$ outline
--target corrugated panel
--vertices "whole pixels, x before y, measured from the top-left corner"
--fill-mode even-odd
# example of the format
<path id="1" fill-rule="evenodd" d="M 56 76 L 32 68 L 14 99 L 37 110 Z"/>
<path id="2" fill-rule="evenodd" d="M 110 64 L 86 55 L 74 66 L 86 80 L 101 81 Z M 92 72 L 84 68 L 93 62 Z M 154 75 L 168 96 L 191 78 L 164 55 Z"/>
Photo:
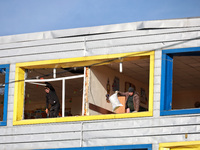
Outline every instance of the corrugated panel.
<path id="1" fill-rule="evenodd" d="M 71 141 L 76 140 L 80 140 L 80 132 L 66 132 L 66 133 L 63 131 L 59 133 L 49 133 L 39 134 L 41 133 L 33 134 L 21 135 L 17 135 L 13 136 L 13 135 L 0 136 L 0 144 L 18 143 L 20 143 L 41 142 L 59 141 L 66 141 L 70 140 Z"/>
<path id="2" fill-rule="evenodd" d="M 122 32 L 135 30 L 148 29 L 176 28 L 193 27 L 199 26 L 200 22 L 200 18 L 185 18 L 181 19 L 161 20 L 149 21 L 130 23 L 128 23 L 112 25 L 101 26 L 95 27 L 91 27 L 74 29 L 62 30 L 52 31 L 37 33 L 25 34 L 8 36 L 0 37 L 0 43 L 11 43 L 16 42 L 29 41 L 45 39 L 53 38 L 66 37 L 81 36 L 91 34 L 89 35 L 96 34 L 107 33 Z"/>
<path id="3" fill-rule="evenodd" d="M 199 124 L 199 120 L 197 116 L 195 115 L 189 115 L 191 116 L 187 116 L 181 117 L 182 116 L 170 117 L 166 117 L 148 118 L 149 117 L 127 119 L 119 120 L 115 120 L 99 121 L 88 123 L 84 123 L 83 130 L 86 131 L 99 131 L 113 129 L 111 130 L 129 129 L 130 129 L 130 126 L 133 129 L 145 128 L 152 127 L 156 128 L 157 127 L 174 126 L 174 125 L 178 126 L 185 125 L 197 125 Z"/>
<path id="4" fill-rule="evenodd" d="M 165 20 L 160 20 L 150 21 L 142 22 L 138 24 L 137 29 L 152 29 L 156 28 L 154 29 L 170 28 L 175 28 L 192 27 L 198 26 L 200 25 L 200 21 L 199 18 L 185 18 L 181 19 L 177 19 Z"/>
<path id="5" fill-rule="evenodd" d="M 90 146 L 101 146 L 116 145 L 137 144 L 145 144 L 160 143 L 171 142 L 175 142 L 180 141 L 178 142 L 185 141 L 199 141 L 200 139 L 199 135 L 195 134 L 191 134 L 191 138 L 185 139 L 185 135 L 174 135 L 156 136 L 152 136 L 130 137 L 126 137 L 122 138 L 118 137 L 119 138 L 98 139 L 94 139 L 86 140 L 83 142 L 83 146 L 85 147 Z M 154 149 L 157 150 L 159 149 Z"/>
<path id="6" fill-rule="evenodd" d="M 81 126 L 81 124 L 79 123 L 55 123 L 55 124 L 37 125 L 20 126 L 16 126 L 4 128 L 1 129 L 0 136 L 7 135 L 18 135 L 25 134 L 23 135 L 36 134 L 38 133 L 43 134 L 48 133 L 48 134 L 64 132 L 80 132 Z"/>
<path id="7" fill-rule="evenodd" d="M 1 150 L 20 150 L 27 149 L 25 150 L 30 149 L 39 149 L 56 148 L 63 148 L 74 147 L 78 147 L 80 145 L 80 141 L 78 140 L 70 140 L 68 141 L 55 141 L 43 142 L 39 142 L 23 143 L 14 143 L 4 144 L 0 144 Z"/>
<path id="8" fill-rule="evenodd" d="M 46 53 L 46 54 L 50 53 L 49 54 L 53 53 L 69 51 L 69 52 L 72 51 L 82 50 L 84 49 L 83 44 L 84 43 L 71 43 L 69 44 L 59 44 L 51 45 L 36 47 L 27 47 L 15 49 L 1 50 L 1 53 L 0 58 L 7 57 L 12 57 L 10 56 L 17 57 L 23 55 L 38 55 Z"/>
<path id="9" fill-rule="evenodd" d="M 108 54 L 125 53 L 131 52 L 146 51 L 155 50 L 166 49 L 181 48 L 192 47 L 196 47 L 200 46 L 200 44 L 199 40 L 195 40 L 189 41 L 185 40 L 187 41 L 170 42 L 154 43 L 150 44 L 134 45 L 123 46 L 115 47 L 104 48 L 92 49 L 88 51 L 85 52 L 84 50 L 80 51 L 81 50 L 68 51 L 64 51 L 48 53 L 43 53 L 39 55 L 23 55 L 15 57 L 12 57 L 12 55 L 8 58 L 5 57 L 1 58 L 0 59 L 0 64 L 13 63 L 23 62 L 34 61 L 48 60 L 55 59 L 70 58 L 87 56 L 102 55 Z M 54 55 L 49 55 L 52 54 Z"/>

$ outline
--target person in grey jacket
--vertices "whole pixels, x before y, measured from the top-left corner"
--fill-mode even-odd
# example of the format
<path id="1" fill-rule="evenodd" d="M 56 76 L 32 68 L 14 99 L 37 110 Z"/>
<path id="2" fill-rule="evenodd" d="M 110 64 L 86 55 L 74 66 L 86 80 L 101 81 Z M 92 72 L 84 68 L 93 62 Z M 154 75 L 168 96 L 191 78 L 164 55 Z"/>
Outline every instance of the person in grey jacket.
<path id="1" fill-rule="evenodd" d="M 60 103 L 55 90 L 51 84 L 47 82 L 45 82 L 46 86 L 45 85 L 46 99 L 46 113 L 49 114 L 49 117 L 57 117 L 59 113 L 60 107 Z M 49 107 L 49 103 L 51 105 L 50 112 L 48 108 Z"/>
<path id="2" fill-rule="evenodd" d="M 125 96 L 126 103 L 125 110 L 126 108 L 126 113 L 134 112 L 138 112 L 139 110 L 140 100 L 139 93 L 133 90 L 135 89 L 133 87 L 129 87 L 128 92 L 122 92 L 118 91 L 118 95 L 123 96 Z"/>

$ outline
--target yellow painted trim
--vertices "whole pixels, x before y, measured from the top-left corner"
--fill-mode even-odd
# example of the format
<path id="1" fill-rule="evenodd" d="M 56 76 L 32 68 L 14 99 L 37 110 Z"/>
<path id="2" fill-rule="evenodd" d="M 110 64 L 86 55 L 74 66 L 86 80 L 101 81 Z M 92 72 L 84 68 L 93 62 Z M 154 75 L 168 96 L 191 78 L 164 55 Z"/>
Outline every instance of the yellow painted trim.
<path id="1" fill-rule="evenodd" d="M 128 118 L 137 117 L 147 117 L 152 115 L 148 112 L 139 112 L 137 113 L 133 113 L 125 114 L 127 113 L 121 114 L 101 115 L 85 116 L 80 116 L 64 117 L 53 118 L 37 119 L 28 119 L 19 121 L 15 121 L 14 120 L 13 125 L 17 125 L 34 124 L 47 123 L 64 122 L 81 121 L 93 120 L 97 120 L 112 119 Z"/>
<path id="2" fill-rule="evenodd" d="M 149 78 L 149 109 L 148 107 L 149 112 L 153 112 L 153 99 L 154 85 L 154 51 L 150 56 L 150 71 L 149 75 L 150 73 Z"/>
<path id="3" fill-rule="evenodd" d="M 21 63 L 17 63 L 16 66 L 16 74 L 15 81 L 24 80 L 24 69 L 40 68 L 41 67 L 45 68 L 60 67 L 64 66 L 67 67 L 75 67 L 91 65 L 91 64 L 96 63 L 102 62 L 102 61 L 116 58 L 125 57 L 129 58 L 130 57 L 146 56 L 150 56 L 150 65 L 149 86 L 149 111 L 147 112 L 130 113 L 120 114 L 97 115 L 93 116 L 76 116 L 70 117 L 54 118 L 36 119 L 32 119 L 22 120 L 23 111 L 24 97 L 24 81 L 16 82 L 15 83 L 14 107 L 13 125 L 37 124 L 44 123 L 66 122 L 73 121 L 84 121 L 91 120 L 112 119 L 126 118 L 139 117 L 146 117 L 153 116 L 153 97 L 154 65 L 154 51 L 150 51 L 152 52 L 139 52 L 129 53 L 117 54 L 103 55 L 86 57 L 72 58 L 61 59 L 51 60 L 40 61 Z"/>
<path id="4" fill-rule="evenodd" d="M 164 143 L 160 143 L 159 146 L 159 150 L 166 150 L 166 149 L 170 150 L 172 148 L 173 149 L 175 147 L 183 147 L 184 149 L 184 146 L 196 146 L 194 145 L 198 146 L 199 149 L 200 147 L 200 141 L 185 141 L 183 142 L 178 142 Z M 181 148 L 179 149 L 181 150 Z"/>
<path id="5" fill-rule="evenodd" d="M 18 67 L 16 67 L 15 76 L 15 91 L 14 96 L 15 94 L 14 99 L 14 106 L 13 121 L 22 120 L 23 111 L 24 105 L 24 80 L 23 82 L 24 78 L 24 73 L 25 73 L 23 69 Z"/>
<path id="6" fill-rule="evenodd" d="M 53 68 L 53 67 L 68 63 L 72 63 L 76 65 L 77 67 L 77 62 L 82 62 L 85 64 L 81 64 L 82 66 L 86 64 L 87 66 L 87 62 L 91 62 L 96 60 L 104 60 L 123 57 L 129 56 L 127 57 L 142 56 L 150 55 L 153 53 L 151 52 L 133 52 L 135 53 L 131 53 L 113 54 L 106 55 L 90 56 L 82 57 L 70 58 L 60 59 L 52 60 L 36 61 L 30 62 L 18 63 L 17 62 L 16 67 L 20 67 L 28 69 L 33 68 L 37 68 L 43 66 Z"/>

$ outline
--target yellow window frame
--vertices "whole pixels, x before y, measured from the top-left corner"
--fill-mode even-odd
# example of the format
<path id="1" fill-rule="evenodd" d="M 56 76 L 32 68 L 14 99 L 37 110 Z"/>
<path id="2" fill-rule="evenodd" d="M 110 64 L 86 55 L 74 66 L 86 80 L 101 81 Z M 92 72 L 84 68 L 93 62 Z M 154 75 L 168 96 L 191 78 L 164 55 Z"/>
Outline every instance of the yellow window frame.
<path id="1" fill-rule="evenodd" d="M 199 150 L 200 148 L 200 141 L 185 141 L 183 142 L 178 142 L 164 143 L 160 143 L 159 146 L 159 150 Z"/>
<path id="2" fill-rule="evenodd" d="M 38 124 L 45 123 L 67 122 L 78 121 L 96 120 L 107 119 L 129 118 L 136 117 L 144 117 L 153 116 L 153 95 L 154 73 L 154 51 L 149 51 L 151 52 L 138 52 L 128 53 L 114 54 L 104 55 L 92 56 L 82 57 L 72 58 L 60 59 L 50 60 L 38 61 L 19 63 L 16 64 L 15 79 L 15 84 L 14 103 L 13 124 L 14 125 Z M 86 116 L 66 117 L 56 118 L 34 119 L 29 119 L 23 120 L 22 118 L 23 114 L 24 102 L 24 79 L 25 69 L 29 69 L 46 68 L 70 67 L 88 66 L 93 64 L 100 63 L 104 60 L 109 60 L 117 58 L 124 58 L 135 57 L 137 56 L 150 56 L 150 62 L 149 83 L 149 105 L 148 112 L 127 113 L 123 114 L 114 114 L 102 115 Z"/>

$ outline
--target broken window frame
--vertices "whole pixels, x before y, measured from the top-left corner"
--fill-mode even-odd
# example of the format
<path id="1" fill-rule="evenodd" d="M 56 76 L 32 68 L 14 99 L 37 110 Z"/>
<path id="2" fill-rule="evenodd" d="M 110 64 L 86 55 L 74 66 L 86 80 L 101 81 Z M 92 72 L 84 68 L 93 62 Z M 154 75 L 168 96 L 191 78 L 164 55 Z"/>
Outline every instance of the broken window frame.
<path id="1" fill-rule="evenodd" d="M 153 101 L 154 67 L 154 51 L 147 52 L 146 51 L 142 52 L 138 52 L 126 53 L 115 54 L 101 55 L 86 57 L 71 58 L 59 59 L 52 60 L 36 61 L 32 62 L 18 63 L 16 64 L 15 75 L 15 81 L 19 81 L 15 83 L 14 106 L 13 121 L 13 125 L 20 125 L 33 124 L 48 123 L 63 122 L 80 121 L 95 120 L 110 119 L 125 118 L 142 117 L 153 116 Z M 110 62 L 110 60 L 126 57 L 133 57 L 136 56 L 149 56 L 150 58 L 149 80 L 149 102 L 148 111 L 144 112 L 131 113 L 115 114 L 100 115 L 86 116 L 77 116 L 67 117 L 53 118 L 33 119 L 29 119 L 23 120 L 24 98 L 24 85 L 25 69 L 32 69 L 47 68 L 47 66 L 50 68 L 55 68 L 55 66 L 58 68 L 82 67 L 85 67 L 90 66 L 94 64 L 103 65 L 105 60 L 108 60 L 105 62 Z M 87 93 L 83 94 L 87 96 Z"/>
<path id="2" fill-rule="evenodd" d="M 0 126 L 6 126 L 7 124 L 7 114 L 8 100 L 8 94 L 9 80 L 9 64 L 4 64 L 6 65 L 0 65 L 0 69 L 5 69 L 5 73 L 6 71 L 5 75 L 5 79 L 4 88 L 5 86 L 4 93 L 4 98 L 3 113 L 3 119 L 4 120 L 0 121 Z"/>
<path id="3" fill-rule="evenodd" d="M 173 79 L 173 56 L 177 55 L 178 53 L 195 52 L 200 51 L 200 47 L 194 47 L 192 48 L 184 48 L 167 50 L 163 50 L 162 53 L 162 58 L 161 77 L 161 91 L 160 110 L 160 114 L 161 116 L 170 115 L 176 115 L 187 114 L 191 114 L 200 113 L 200 109 L 196 108 L 192 109 L 186 109 L 172 110 L 172 97 Z"/>

